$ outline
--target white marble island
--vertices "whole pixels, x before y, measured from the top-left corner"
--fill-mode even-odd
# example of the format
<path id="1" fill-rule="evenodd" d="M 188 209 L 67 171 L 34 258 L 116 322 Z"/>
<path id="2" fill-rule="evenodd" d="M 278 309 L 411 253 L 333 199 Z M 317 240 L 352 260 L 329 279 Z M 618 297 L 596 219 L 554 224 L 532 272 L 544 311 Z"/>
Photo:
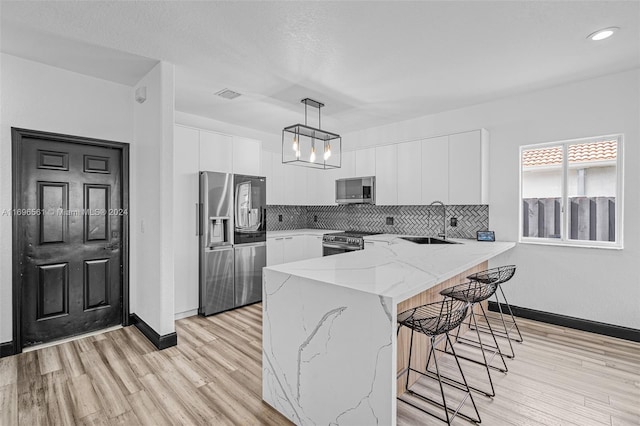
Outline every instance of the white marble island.
<path id="1" fill-rule="evenodd" d="M 392 425 L 396 423 L 396 389 L 398 345 L 395 319 L 399 303 L 407 301 L 513 247 L 514 243 L 506 242 L 484 243 L 462 240 L 463 244 L 441 245 L 418 245 L 390 236 L 378 236 L 379 240 L 387 237 L 388 245 L 345 254 L 312 259 L 265 268 L 263 294 L 263 399 L 295 423 L 303 425 Z"/>

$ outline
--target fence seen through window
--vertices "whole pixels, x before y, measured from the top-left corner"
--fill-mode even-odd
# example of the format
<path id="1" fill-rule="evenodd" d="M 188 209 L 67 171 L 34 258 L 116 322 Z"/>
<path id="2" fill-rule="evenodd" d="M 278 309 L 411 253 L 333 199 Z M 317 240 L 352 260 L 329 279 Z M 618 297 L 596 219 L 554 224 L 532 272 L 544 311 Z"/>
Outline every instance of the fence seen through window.
<path id="1" fill-rule="evenodd" d="M 597 139 L 591 139 L 540 146 L 523 147 L 521 154 L 522 237 L 569 241 L 585 241 L 616 242 L 616 230 L 617 222 L 619 167 L 618 155 L 621 138 L 617 136 Z"/>

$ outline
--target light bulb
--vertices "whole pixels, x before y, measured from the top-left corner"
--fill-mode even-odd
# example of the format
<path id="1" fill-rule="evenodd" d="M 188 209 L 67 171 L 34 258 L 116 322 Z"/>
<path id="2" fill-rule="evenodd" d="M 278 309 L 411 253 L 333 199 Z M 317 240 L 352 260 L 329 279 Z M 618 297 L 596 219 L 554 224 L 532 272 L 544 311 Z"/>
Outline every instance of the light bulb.
<path id="1" fill-rule="evenodd" d="M 298 148 L 295 152 L 296 158 L 297 159 L 301 158 L 300 157 L 301 152 L 300 151 Z"/>
<path id="2" fill-rule="evenodd" d="M 316 158 L 316 152 L 315 147 L 312 147 L 311 153 L 310 156 L 310 162 L 315 162 Z"/>
<path id="3" fill-rule="evenodd" d="M 595 32 L 589 35 L 587 38 L 592 40 L 595 41 L 599 41 L 604 40 L 612 36 L 619 28 L 620 27 L 611 27 L 603 29 L 602 29 Z"/>
<path id="4" fill-rule="evenodd" d="M 324 158 L 325 162 L 331 155 L 331 148 L 330 144 L 327 144 L 326 148 L 325 146 Z"/>
<path id="5" fill-rule="evenodd" d="M 295 151 L 299 151 L 299 149 L 298 136 L 294 134 L 293 142 L 292 147 L 293 150 Z"/>

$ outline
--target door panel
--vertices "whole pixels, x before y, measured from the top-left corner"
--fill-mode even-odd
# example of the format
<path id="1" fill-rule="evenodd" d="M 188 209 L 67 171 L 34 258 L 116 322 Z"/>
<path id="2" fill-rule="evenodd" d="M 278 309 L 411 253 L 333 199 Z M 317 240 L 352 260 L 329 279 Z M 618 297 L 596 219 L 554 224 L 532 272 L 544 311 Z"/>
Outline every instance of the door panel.
<path id="1" fill-rule="evenodd" d="M 84 228 L 85 234 L 85 241 L 106 241 L 109 237 L 109 219 L 107 213 L 110 209 L 109 198 L 110 185 L 105 185 L 85 184 L 84 197 L 84 207 L 86 224 Z"/>
<path id="2" fill-rule="evenodd" d="M 64 315 L 68 314 L 67 304 L 68 296 L 68 263 L 61 264 L 45 265 L 38 266 L 39 272 L 37 294 L 38 294 L 37 321 L 56 316 Z"/>
<path id="3" fill-rule="evenodd" d="M 120 324 L 122 320 L 122 231 L 125 212 L 122 208 L 121 150 L 110 148 L 24 137 L 21 141 L 18 173 L 21 189 L 16 207 L 22 213 L 17 219 L 18 263 L 15 267 L 21 276 L 19 287 L 21 299 L 21 341 L 23 347 L 55 340 Z"/>
<path id="4" fill-rule="evenodd" d="M 110 259 L 102 259 L 98 260 L 84 261 L 84 284 L 85 304 L 84 309 L 87 310 L 109 305 Z"/>
<path id="5" fill-rule="evenodd" d="M 68 184 L 61 182 L 38 182 L 38 211 L 46 213 L 40 215 L 40 223 L 39 232 L 41 244 L 50 243 L 61 243 L 68 241 L 67 228 L 68 223 L 67 216 L 61 215 L 56 213 L 68 210 Z"/>

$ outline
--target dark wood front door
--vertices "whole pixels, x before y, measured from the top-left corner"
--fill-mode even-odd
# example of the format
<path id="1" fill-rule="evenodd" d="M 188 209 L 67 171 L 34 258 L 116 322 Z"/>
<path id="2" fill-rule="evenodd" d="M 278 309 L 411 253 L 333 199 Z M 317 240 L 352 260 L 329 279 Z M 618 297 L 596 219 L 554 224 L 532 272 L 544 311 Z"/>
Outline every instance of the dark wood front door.
<path id="1" fill-rule="evenodd" d="M 95 146 L 88 143 L 61 142 L 59 139 L 21 135 L 18 158 L 14 158 L 14 179 L 20 180 L 14 188 L 20 192 L 15 194 L 14 212 L 18 254 L 15 258 L 18 262 L 20 301 L 20 338 L 22 347 L 29 346 L 101 329 L 123 323 L 123 249 L 123 219 L 128 213 L 123 205 L 122 176 L 122 150 L 115 147 Z"/>

